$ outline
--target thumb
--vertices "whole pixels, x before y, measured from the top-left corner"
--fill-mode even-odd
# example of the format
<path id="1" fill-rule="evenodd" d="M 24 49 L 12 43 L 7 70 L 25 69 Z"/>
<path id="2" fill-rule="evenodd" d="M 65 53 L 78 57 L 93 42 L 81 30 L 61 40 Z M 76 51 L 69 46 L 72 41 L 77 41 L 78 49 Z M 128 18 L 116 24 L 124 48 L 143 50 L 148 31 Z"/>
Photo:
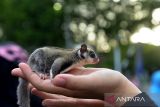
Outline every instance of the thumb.
<path id="1" fill-rule="evenodd" d="M 95 89 L 95 85 L 93 83 L 92 77 L 91 79 L 89 75 L 81 75 L 79 76 L 67 74 L 60 74 L 56 76 L 52 81 L 53 84 L 60 87 L 67 88 L 73 90 L 83 90 L 87 91 Z"/>

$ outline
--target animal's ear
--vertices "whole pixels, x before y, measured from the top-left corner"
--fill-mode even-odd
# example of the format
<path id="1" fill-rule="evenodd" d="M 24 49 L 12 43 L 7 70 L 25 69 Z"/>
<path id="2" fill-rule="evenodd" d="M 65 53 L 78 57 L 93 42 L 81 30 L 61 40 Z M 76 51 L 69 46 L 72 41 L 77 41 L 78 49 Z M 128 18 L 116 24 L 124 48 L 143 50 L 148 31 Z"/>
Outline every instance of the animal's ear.
<path id="1" fill-rule="evenodd" d="M 87 45 L 86 44 L 82 44 L 80 50 L 81 53 L 83 53 L 87 51 Z"/>

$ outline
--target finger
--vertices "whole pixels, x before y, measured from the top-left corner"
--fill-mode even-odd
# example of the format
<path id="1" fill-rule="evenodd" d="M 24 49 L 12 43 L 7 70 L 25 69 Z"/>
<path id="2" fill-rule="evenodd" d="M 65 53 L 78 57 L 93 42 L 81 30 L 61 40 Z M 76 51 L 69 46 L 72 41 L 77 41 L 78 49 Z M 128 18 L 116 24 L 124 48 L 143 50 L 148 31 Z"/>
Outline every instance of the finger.
<path id="1" fill-rule="evenodd" d="M 37 88 L 32 88 L 31 91 L 31 93 L 37 96 L 38 96 L 43 99 L 65 99 L 73 97 L 78 98 L 86 98 L 90 99 L 88 98 L 97 99 L 104 99 L 104 95 L 97 94 L 95 93 L 91 94 L 88 92 L 73 91 L 71 93 L 73 94 L 67 94 L 67 92 L 62 92 L 64 93 L 60 92 L 62 93 L 53 94 L 41 91 L 36 89 Z"/>
<path id="2" fill-rule="evenodd" d="M 108 70 L 104 69 L 101 69 L 103 70 L 99 70 L 87 75 L 77 75 L 63 74 L 57 75 L 52 81 L 53 84 L 59 87 L 61 87 L 72 90 L 85 91 L 87 91 L 101 93 L 101 94 L 105 92 L 112 92 L 114 88 L 118 86 L 117 85 L 121 82 L 120 74 L 121 73 L 117 72 L 107 69 Z M 114 81 L 111 81 L 111 79 L 114 79 Z"/>
<path id="3" fill-rule="evenodd" d="M 29 82 L 28 87 L 29 89 L 33 89 L 35 87 L 30 83 Z"/>
<path id="4" fill-rule="evenodd" d="M 95 90 L 95 87 L 93 83 L 95 81 L 91 78 L 89 78 L 89 76 L 84 75 L 80 76 L 76 76 L 67 74 L 59 74 L 61 75 L 57 75 L 52 81 L 53 84 L 57 86 L 66 88 L 74 90 L 83 90 L 87 91 L 88 89 L 88 91 L 93 89 L 94 88 Z"/>
<path id="5" fill-rule="evenodd" d="M 33 85 L 39 89 L 40 88 L 41 89 L 43 84 L 44 88 L 46 86 L 48 87 L 50 85 L 52 88 L 53 86 L 50 82 L 49 80 L 44 80 L 40 79 L 40 78 L 36 73 L 32 72 L 31 68 L 26 64 L 25 63 L 21 63 L 20 62 L 19 67 L 22 71 L 28 81 L 31 82 L 32 86 Z M 49 85 L 45 85 L 48 84 L 49 84 Z"/>
<path id="6" fill-rule="evenodd" d="M 45 106 L 50 107 L 50 106 L 63 107 L 104 107 L 104 101 L 99 100 L 87 99 L 80 99 L 73 98 L 69 99 L 57 99 L 59 100 L 55 99 L 49 99 L 43 100 L 42 104 Z"/>
<path id="7" fill-rule="evenodd" d="M 94 96 L 94 98 L 98 96 L 96 95 L 94 95 L 89 93 L 90 95 L 89 94 L 88 96 L 88 92 L 74 91 L 61 87 L 58 87 L 53 84 L 50 79 L 43 80 L 39 78 L 39 77 L 36 73 L 32 72 L 32 71 L 28 65 L 24 63 L 20 63 L 22 64 L 19 64 L 19 66 L 23 73 L 25 77 L 33 86 L 34 87 L 41 91 L 44 91 L 49 93 L 60 94 L 71 97 L 86 97 L 86 95 L 88 99 L 89 98 L 93 96 Z M 102 96 L 100 96 L 98 97 L 102 98 Z M 86 84 L 85 88 L 87 86 Z"/>
<path id="8" fill-rule="evenodd" d="M 65 99 L 70 98 L 62 95 L 55 94 L 51 94 L 46 92 L 40 91 L 35 88 L 34 87 L 31 91 L 31 93 L 35 95 L 40 97 L 42 99 Z"/>
<path id="9" fill-rule="evenodd" d="M 25 78 L 23 73 L 20 68 L 16 68 L 12 70 L 11 73 L 12 75 L 20 77 Z"/>
<path id="10" fill-rule="evenodd" d="M 70 91 L 70 90 L 59 87 L 57 87 L 52 84 L 50 79 L 43 80 L 41 79 L 40 78 L 36 73 L 32 72 L 31 68 L 26 64 L 25 63 L 21 63 L 20 62 L 19 67 L 23 73 L 25 77 L 33 86 L 39 90 L 51 93 L 56 93 L 54 94 L 62 93 L 68 96 L 72 96 L 73 92 Z"/>

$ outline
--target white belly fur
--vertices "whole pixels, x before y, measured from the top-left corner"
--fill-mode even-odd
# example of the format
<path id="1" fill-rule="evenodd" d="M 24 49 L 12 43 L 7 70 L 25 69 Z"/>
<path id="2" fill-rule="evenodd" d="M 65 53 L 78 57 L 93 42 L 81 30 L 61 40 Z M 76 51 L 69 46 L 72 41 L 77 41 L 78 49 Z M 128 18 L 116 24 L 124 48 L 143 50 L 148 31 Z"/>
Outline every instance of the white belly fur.
<path id="1" fill-rule="evenodd" d="M 77 68 L 82 66 L 83 65 L 85 64 L 79 63 L 75 64 L 74 64 L 64 70 L 59 73 L 62 73 L 60 74 L 65 73 L 74 68 Z"/>

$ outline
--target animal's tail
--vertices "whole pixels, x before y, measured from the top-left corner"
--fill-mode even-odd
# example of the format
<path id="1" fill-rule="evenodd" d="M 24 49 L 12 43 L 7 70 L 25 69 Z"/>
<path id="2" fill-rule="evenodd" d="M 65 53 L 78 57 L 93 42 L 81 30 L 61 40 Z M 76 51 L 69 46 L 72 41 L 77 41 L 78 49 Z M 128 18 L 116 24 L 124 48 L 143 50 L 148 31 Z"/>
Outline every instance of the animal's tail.
<path id="1" fill-rule="evenodd" d="M 28 82 L 25 80 L 21 78 L 19 78 L 19 84 L 17 88 L 17 96 L 18 102 L 16 103 L 20 106 L 18 107 L 30 107 L 30 93 L 28 89 Z"/>

